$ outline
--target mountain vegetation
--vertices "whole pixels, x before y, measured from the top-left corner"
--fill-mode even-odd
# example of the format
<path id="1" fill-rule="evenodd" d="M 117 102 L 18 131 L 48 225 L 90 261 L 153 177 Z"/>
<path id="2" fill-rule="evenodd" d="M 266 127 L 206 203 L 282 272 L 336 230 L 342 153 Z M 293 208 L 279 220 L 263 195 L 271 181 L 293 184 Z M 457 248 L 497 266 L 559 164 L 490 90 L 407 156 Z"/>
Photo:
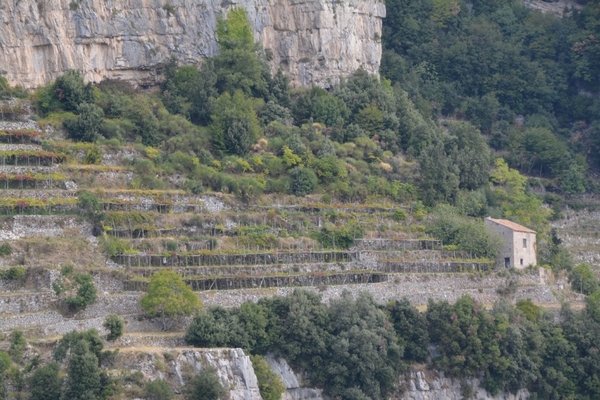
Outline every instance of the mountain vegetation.
<path id="1" fill-rule="evenodd" d="M 526 299 L 514 306 L 505 300 L 496 301 L 491 310 L 487 310 L 467 295 L 450 305 L 447 301 L 429 301 L 426 313 L 421 313 L 406 300 L 394 301 L 384 306 L 376 304 L 370 296 L 363 293 L 354 299 L 348 292 L 326 306 L 318 295 L 298 290 L 286 297 L 274 297 L 228 310 L 213 306 L 195 317 L 186 334 L 186 342 L 199 347 L 241 347 L 251 353 L 273 353 L 288 360 L 294 367 L 307 371 L 311 384 L 323 387 L 326 394 L 342 399 L 384 399 L 393 391 L 397 376 L 413 363 L 425 363 L 456 378 L 482 377 L 484 386 L 493 396 L 503 391 L 513 393 L 527 388 L 535 399 L 594 399 L 600 394 L 597 383 L 600 361 L 596 348 L 600 343 L 600 320 L 596 319 L 598 303 L 590 298 L 584 311 L 576 314 L 566 305 L 561 309 L 559 323 L 552 313 L 545 312 Z M 248 307 L 254 311 L 252 320 L 247 319 Z"/>
<path id="2" fill-rule="evenodd" d="M 518 0 L 388 0 L 382 40 L 384 49 L 381 78 L 360 70 L 328 88 L 293 89 L 282 72 L 270 73 L 269 52 L 257 47 L 244 9 L 234 8 L 216 26 L 220 53 L 197 67 L 170 61 L 163 67 L 164 81 L 156 91 L 146 91 L 116 80 L 87 85 L 78 71 L 70 71 L 30 95 L 40 125 L 65 132 L 69 141 L 44 141 L 42 151 L 2 150 L 2 160 L 36 160 L 40 164 L 81 156 L 80 169 L 132 172 L 128 189 L 140 193 L 222 193 L 234 198 L 241 207 L 290 197 L 297 204 L 391 205 L 385 216 L 400 224 L 410 216 L 412 233 L 441 240 L 446 251 L 461 251 L 487 263 L 498 255 L 500 242 L 486 231 L 481 217 L 508 218 L 538 231 L 540 265 L 566 275 L 573 291 L 585 296 L 585 308 L 575 313 L 566 303 L 556 315 L 525 299 L 513 305 L 503 298 L 487 308 L 465 295 L 453 303 L 431 300 L 423 313 L 403 299 L 380 305 L 369 294 L 345 295 L 326 304 L 314 292 L 297 290 L 287 297 L 276 296 L 230 308 L 215 306 L 204 309 L 185 278 L 168 269 L 132 281 L 148 291 L 139 303 L 148 318 L 157 318 L 165 331 L 189 316 L 185 342 L 198 347 L 241 347 L 252 356 L 263 399 L 279 399 L 284 388 L 263 357 L 273 353 L 307 374 L 309 381 L 337 400 L 385 399 L 395 390 L 399 375 L 415 364 L 426 365 L 455 378 L 479 377 L 490 394 L 528 389 L 534 399 L 600 399 L 600 288 L 593 266 L 575 263 L 548 222 L 559 217 L 564 205 L 581 206 L 581 194 L 598 194 L 600 186 L 594 177 L 600 167 L 600 0 L 583 1 L 560 17 L 528 9 Z M 55 345 L 51 364 L 26 355 L 27 343 L 21 331 L 11 333 L 8 351 L 0 350 L 0 399 L 12 397 L 38 399 L 116 399 L 132 393 L 151 399 L 175 398 L 170 383 L 160 380 L 138 385 L 139 376 L 110 376 L 102 367 L 114 356 L 96 330 L 66 333 Z M 23 198 L 5 200 L 1 207 L 25 213 L 55 205 L 75 207 L 80 218 L 87 220 L 107 258 L 134 254 L 138 251 L 114 232 L 126 223 L 131 235 L 157 230 L 146 213 L 136 211 L 108 212 L 97 191 L 80 190 L 77 197 L 53 201 Z M 200 252 L 179 252 L 180 242 L 167 240 L 160 255 L 161 267 L 177 257 L 234 255 L 252 248 L 277 251 L 275 221 L 286 217 L 272 210 L 260 224 L 234 227 L 236 248 L 216 254 L 217 239 L 211 238 Z M 301 219 L 292 227 L 325 250 L 349 249 L 365 233 L 365 226 L 353 212 L 328 211 L 324 222 L 307 228 Z M 81 312 L 99 297 L 91 274 L 78 271 L 66 264 L 53 285 L 60 311 Z M 221 399 L 226 392 L 214 370 L 206 368 L 188 376 L 183 398 Z M 133 150 L 125 165 L 101 165 L 104 148 Z M 113 313 L 103 321 L 111 342 L 123 335 L 125 321 Z M 16 283 L 26 278 L 26 267 L 14 266 L 0 272 L 0 279 Z M 0 95 L 27 98 L 28 94 L 0 79 Z M 187 228 L 209 229 L 203 216 L 196 215 L 182 222 Z M 6 189 L 36 177 L 3 174 Z M 12 256 L 12 246 L 1 244 L 0 257 Z M 212 233 L 228 231 L 220 221 L 211 225 Z M 501 294 L 515 290 L 510 282 Z M 35 136 L 20 132 L 21 140 Z"/>

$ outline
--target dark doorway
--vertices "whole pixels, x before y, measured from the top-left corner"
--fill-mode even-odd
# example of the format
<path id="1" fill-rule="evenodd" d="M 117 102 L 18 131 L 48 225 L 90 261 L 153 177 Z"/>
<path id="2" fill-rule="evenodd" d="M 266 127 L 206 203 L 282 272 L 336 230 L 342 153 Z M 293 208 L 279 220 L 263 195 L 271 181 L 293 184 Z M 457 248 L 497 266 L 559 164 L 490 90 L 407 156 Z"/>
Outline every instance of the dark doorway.
<path id="1" fill-rule="evenodd" d="M 508 258 L 504 258 L 505 269 L 506 268 L 510 268 L 510 258 L 506 257 Z"/>

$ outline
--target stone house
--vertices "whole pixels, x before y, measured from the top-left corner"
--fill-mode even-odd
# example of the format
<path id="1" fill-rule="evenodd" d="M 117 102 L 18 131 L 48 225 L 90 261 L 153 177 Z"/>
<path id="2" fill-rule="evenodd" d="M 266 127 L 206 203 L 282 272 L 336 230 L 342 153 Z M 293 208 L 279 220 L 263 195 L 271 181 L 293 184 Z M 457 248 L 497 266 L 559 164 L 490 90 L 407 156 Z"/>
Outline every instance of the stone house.
<path id="1" fill-rule="evenodd" d="M 511 221 L 502 219 L 494 219 L 489 217 L 485 219 L 485 225 L 489 232 L 500 236 L 503 240 L 503 245 L 497 259 L 499 264 L 507 268 L 513 267 L 521 269 L 531 265 L 537 265 L 536 250 L 536 232 L 530 229 Z"/>

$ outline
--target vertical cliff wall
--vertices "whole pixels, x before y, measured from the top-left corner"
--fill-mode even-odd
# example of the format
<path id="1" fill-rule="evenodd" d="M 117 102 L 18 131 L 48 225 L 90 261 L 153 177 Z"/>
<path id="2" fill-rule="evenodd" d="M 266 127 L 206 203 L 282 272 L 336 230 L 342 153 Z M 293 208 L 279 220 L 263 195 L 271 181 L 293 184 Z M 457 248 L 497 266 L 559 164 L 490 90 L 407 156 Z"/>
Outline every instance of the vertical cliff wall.
<path id="1" fill-rule="evenodd" d="M 78 69 L 83 72 L 86 80 L 96 82 L 106 79 L 120 79 L 143 85 L 152 85 L 161 80 L 161 66 L 170 56 L 175 56 L 184 64 L 196 64 L 218 52 L 215 34 L 217 15 L 223 15 L 232 7 L 244 7 L 247 11 L 257 39 L 272 57 L 272 67 L 275 72 L 280 67 L 291 76 L 294 85 L 314 85 L 327 86 L 361 67 L 372 73 L 377 73 L 381 55 L 380 35 L 385 6 L 378 0 L 99 0 L 3 0 L 0 4 L 0 70 L 12 84 L 19 84 L 31 88 L 50 81 L 67 69 Z"/>

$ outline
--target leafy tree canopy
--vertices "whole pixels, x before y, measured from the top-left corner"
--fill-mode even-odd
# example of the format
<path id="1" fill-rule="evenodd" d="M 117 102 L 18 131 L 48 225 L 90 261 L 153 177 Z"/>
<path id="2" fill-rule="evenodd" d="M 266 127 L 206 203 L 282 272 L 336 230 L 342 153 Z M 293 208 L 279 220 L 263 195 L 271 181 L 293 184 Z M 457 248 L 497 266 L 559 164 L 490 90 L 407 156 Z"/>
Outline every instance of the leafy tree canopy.
<path id="1" fill-rule="evenodd" d="M 166 270 L 162 270 L 152 275 L 148 285 L 147 293 L 141 300 L 141 307 L 149 317 L 158 317 L 161 321 L 163 329 L 166 330 L 173 325 L 177 317 L 189 315 L 198 310 L 202 305 L 198 297 L 183 281 L 180 275 L 173 271 Z"/>

